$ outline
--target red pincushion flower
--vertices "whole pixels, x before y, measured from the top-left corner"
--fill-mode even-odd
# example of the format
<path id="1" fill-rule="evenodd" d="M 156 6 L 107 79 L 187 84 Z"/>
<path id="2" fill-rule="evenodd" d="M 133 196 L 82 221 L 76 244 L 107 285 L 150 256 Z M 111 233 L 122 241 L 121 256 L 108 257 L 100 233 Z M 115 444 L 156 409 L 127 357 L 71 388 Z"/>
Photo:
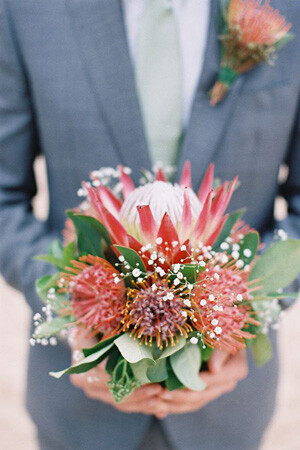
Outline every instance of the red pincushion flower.
<path id="1" fill-rule="evenodd" d="M 208 346 L 215 347 L 224 348 L 232 352 L 245 347 L 244 338 L 249 339 L 255 337 L 242 329 L 250 323 L 258 323 L 250 317 L 250 309 L 245 305 L 238 305 L 242 300 L 246 301 L 251 299 L 250 291 L 247 285 L 245 273 L 241 271 L 225 268 L 220 268 L 210 267 L 207 272 L 202 272 L 197 281 L 197 286 L 194 290 L 194 304 L 196 311 L 195 316 L 197 320 L 194 324 L 195 328 L 203 333 L 203 340 Z"/>
<path id="2" fill-rule="evenodd" d="M 71 293 L 71 302 L 72 312 L 77 318 L 79 323 L 82 323 L 89 328 L 106 335 L 110 334 L 119 327 L 122 315 L 121 314 L 126 304 L 124 283 L 120 279 L 117 284 L 114 281 L 118 273 L 107 261 L 99 257 L 90 255 L 80 257 L 78 261 L 73 262 L 74 268 L 69 268 L 75 275 L 63 275 L 69 292 Z"/>
<path id="3" fill-rule="evenodd" d="M 159 279 L 156 274 L 149 275 L 147 279 L 139 283 L 136 283 L 136 289 L 130 289 L 128 293 L 128 300 L 123 321 L 124 325 L 122 330 L 126 331 L 132 327 L 131 335 L 140 339 L 151 344 L 153 339 L 156 338 L 157 347 L 162 348 L 164 342 L 167 347 L 169 339 L 174 345 L 174 337 L 178 334 L 184 335 L 187 339 L 187 331 L 192 331 L 191 327 L 186 323 L 188 314 L 184 307 L 183 299 L 180 296 L 182 289 L 177 289 L 173 286 L 169 286 L 168 279 Z"/>

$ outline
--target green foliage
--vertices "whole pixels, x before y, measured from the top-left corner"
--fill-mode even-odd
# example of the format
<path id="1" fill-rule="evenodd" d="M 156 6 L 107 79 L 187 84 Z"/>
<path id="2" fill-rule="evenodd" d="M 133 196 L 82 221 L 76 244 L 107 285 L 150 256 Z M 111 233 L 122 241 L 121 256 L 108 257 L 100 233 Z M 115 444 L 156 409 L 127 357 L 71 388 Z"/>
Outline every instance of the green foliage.
<path id="1" fill-rule="evenodd" d="M 272 347 L 269 339 L 267 335 L 263 334 L 258 334 L 252 345 L 252 350 L 255 363 L 255 364 L 259 367 L 263 365 L 267 362 L 269 361 L 272 356 Z"/>
<path id="2" fill-rule="evenodd" d="M 148 347 L 141 343 L 137 340 L 131 337 L 127 333 L 118 337 L 114 342 L 118 348 L 124 359 L 130 363 L 136 363 L 144 359 L 150 360 L 154 362 L 151 350 L 151 347 Z"/>
<path id="3" fill-rule="evenodd" d="M 69 266 L 71 261 L 75 259 L 76 257 L 76 245 L 74 240 L 73 242 L 69 243 L 63 250 L 62 259 L 65 266 Z"/>
<path id="4" fill-rule="evenodd" d="M 145 384 L 150 383 L 150 379 L 148 378 L 147 373 L 148 368 L 156 364 L 152 361 L 148 359 L 143 359 L 139 361 L 139 362 L 131 364 L 130 365 L 135 377 L 141 384 Z"/>
<path id="5" fill-rule="evenodd" d="M 141 386 L 141 383 L 136 379 L 132 370 L 129 363 L 125 359 L 120 359 L 113 371 L 111 376 L 111 380 L 106 384 L 108 385 L 116 403 L 120 403 L 137 388 Z"/>
<path id="6" fill-rule="evenodd" d="M 132 270 L 136 268 L 140 269 L 142 272 L 146 273 L 146 268 L 142 260 L 138 254 L 137 252 L 132 249 L 125 247 L 117 245 L 113 246 L 119 251 L 122 256 L 124 256 L 125 260 L 130 266 Z"/>
<path id="7" fill-rule="evenodd" d="M 59 271 L 64 271 L 69 264 L 71 260 L 73 260 L 76 256 L 76 249 L 75 242 L 71 242 L 63 249 L 62 245 L 59 240 L 54 240 L 51 244 L 49 249 L 49 253 L 46 255 L 38 255 L 33 259 L 44 261 L 50 264 L 55 266 Z"/>
<path id="8" fill-rule="evenodd" d="M 188 388 L 192 390 L 198 391 L 203 390 L 206 386 L 204 382 L 200 378 L 199 373 L 201 365 L 201 354 L 199 346 L 191 344 L 187 344 L 182 349 L 170 356 L 170 363 L 175 375 L 182 384 Z"/>
<path id="9" fill-rule="evenodd" d="M 67 214 L 74 224 L 77 236 L 77 243 L 79 255 L 83 255 L 90 254 L 96 256 L 103 256 L 102 247 L 102 241 L 104 241 L 109 245 L 111 245 L 111 240 L 108 232 L 102 223 L 92 217 L 78 214 L 68 210 Z"/>
<path id="10" fill-rule="evenodd" d="M 167 379 L 168 377 L 168 373 L 167 368 L 166 359 L 160 359 L 162 360 L 157 360 L 155 365 L 149 365 L 146 372 L 147 376 L 150 381 L 150 382 L 157 383 L 161 382 Z"/>
<path id="11" fill-rule="evenodd" d="M 48 303 L 53 311 L 58 311 L 68 305 L 69 301 L 65 294 L 57 293 L 57 282 L 59 278 L 59 273 L 56 274 L 51 276 L 45 276 L 41 278 L 36 281 L 36 291 L 37 293 L 44 303 Z M 51 287 L 55 291 L 48 297 L 48 292 Z"/>
<path id="12" fill-rule="evenodd" d="M 101 341 L 89 348 L 84 348 L 82 349 L 84 356 L 88 356 L 104 348 L 114 342 L 116 338 L 116 336 L 113 336 L 109 338 Z"/>
<path id="13" fill-rule="evenodd" d="M 276 44 L 275 42 L 275 50 L 277 51 L 281 49 L 283 47 L 289 42 L 295 38 L 295 35 L 292 33 L 288 33 L 280 39 Z"/>
<path id="14" fill-rule="evenodd" d="M 297 292 L 288 292 L 280 294 L 277 292 L 260 295 L 261 294 L 257 294 L 257 296 L 255 292 L 253 293 L 255 301 L 255 302 L 266 301 L 270 301 L 274 299 L 278 299 L 278 300 L 282 299 L 291 298 L 297 299 L 299 297 L 299 293 Z"/>
<path id="15" fill-rule="evenodd" d="M 117 347 L 115 346 L 113 346 L 108 357 L 108 358 L 105 369 L 106 369 L 106 372 L 110 375 L 112 375 L 113 371 L 115 368 L 117 364 L 122 357 Z"/>
<path id="16" fill-rule="evenodd" d="M 36 328 L 34 333 L 34 337 L 35 339 L 52 336 L 58 333 L 64 329 L 66 329 L 66 326 L 72 324 L 72 320 L 69 315 L 68 317 L 57 317 L 53 318 L 50 322 L 46 321 L 39 324 Z"/>
<path id="17" fill-rule="evenodd" d="M 178 351 L 185 346 L 186 342 L 186 340 L 183 336 L 179 336 L 178 338 L 178 342 L 173 346 L 170 345 L 164 349 L 158 357 L 157 359 L 159 360 L 167 358 Z"/>
<path id="18" fill-rule="evenodd" d="M 165 385 L 168 390 L 171 391 L 179 389 L 184 389 L 185 387 L 181 382 L 176 376 L 174 372 L 168 358 L 167 363 L 168 378 L 165 382 Z"/>
<path id="19" fill-rule="evenodd" d="M 63 256 L 63 247 L 59 239 L 56 239 L 52 241 L 50 245 L 48 254 L 51 256 L 60 260 L 62 260 Z"/>
<path id="20" fill-rule="evenodd" d="M 55 257 L 51 255 L 38 255 L 33 258 L 36 260 L 38 260 L 46 262 L 56 267 L 58 270 L 63 271 L 65 268 L 65 266 L 62 260 Z"/>
<path id="21" fill-rule="evenodd" d="M 241 209 L 231 213 L 227 219 L 222 229 L 220 234 L 213 247 L 214 252 L 215 251 L 219 251 L 221 250 L 220 246 L 226 239 L 226 238 L 230 236 L 231 231 L 233 227 L 236 223 L 241 217 L 245 211 L 245 209 Z"/>
<path id="22" fill-rule="evenodd" d="M 144 347 L 148 350 L 150 350 L 153 359 L 145 359 L 145 357 L 138 362 L 130 365 L 131 366 L 136 378 L 142 383 L 156 382 L 160 382 L 165 381 L 168 375 L 167 372 L 167 364 L 168 358 L 182 348 L 183 348 L 186 343 L 186 339 L 180 335 L 178 341 L 174 346 L 170 345 L 162 350 L 158 349 L 155 345 L 152 347 Z"/>
<path id="23" fill-rule="evenodd" d="M 65 374 L 77 374 L 86 372 L 90 370 L 94 367 L 98 365 L 107 355 L 108 351 L 112 348 L 114 344 L 112 343 L 107 346 L 96 352 L 91 354 L 83 359 L 78 363 L 64 370 L 57 372 L 50 372 L 49 374 L 55 378 L 59 379 Z"/>
<path id="24" fill-rule="evenodd" d="M 35 286 L 36 292 L 42 300 L 42 301 L 46 303 L 47 302 L 47 298 L 48 292 L 50 288 L 56 288 L 57 286 L 57 282 L 60 277 L 59 273 L 52 275 L 47 275 L 42 277 L 37 280 L 36 281 Z"/>
<path id="25" fill-rule="evenodd" d="M 192 284 L 195 284 L 199 275 L 199 273 L 206 269 L 198 264 L 183 264 L 182 266 L 181 264 L 180 272 L 183 273 L 184 278 L 186 278 L 186 281 Z"/>
<path id="26" fill-rule="evenodd" d="M 259 240 L 259 236 L 258 232 L 254 231 L 255 232 L 250 232 L 246 234 L 240 243 L 239 242 L 240 248 L 239 252 L 240 254 L 240 258 L 244 263 L 246 265 L 250 264 L 254 258 L 257 253 L 260 239 Z M 248 257 L 244 255 L 244 250 L 245 250 L 248 249 L 251 251 L 251 256 Z"/>
<path id="27" fill-rule="evenodd" d="M 199 342 L 201 353 L 201 357 L 203 362 L 207 362 L 210 358 L 213 351 L 214 350 L 210 347 L 206 345 L 204 349 L 200 340 Z"/>
<path id="28" fill-rule="evenodd" d="M 296 278 L 300 271 L 300 240 L 289 239 L 284 241 L 280 241 L 273 244 L 265 251 L 255 264 L 249 276 L 249 280 L 254 280 L 259 279 L 258 285 L 263 287 L 255 293 L 258 295 L 267 294 L 286 287 Z"/>

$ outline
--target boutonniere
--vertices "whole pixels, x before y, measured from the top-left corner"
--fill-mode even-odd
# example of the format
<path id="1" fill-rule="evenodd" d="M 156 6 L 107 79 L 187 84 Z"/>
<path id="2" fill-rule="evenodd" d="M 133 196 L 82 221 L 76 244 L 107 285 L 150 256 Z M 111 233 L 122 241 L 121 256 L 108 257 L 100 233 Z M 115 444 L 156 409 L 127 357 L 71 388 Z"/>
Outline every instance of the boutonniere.
<path id="1" fill-rule="evenodd" d="M 220 69 L 217 80 L 210 93 L 211 100 L 210 103 L 213 106 L 222 101 L 238 76 L 250 70 L 260 63 L 264 61 L 270 64 L 274 64 L 277 50 L 293 37 L 289 32 L 291 25 L 287 23 L 284 17 L 280 15 L 279 11 L 272 8 L 267 0 L 262 5 L 262 0 L 230 0 L 228 6 L 223 10 L 222 17 L 221 32 L 219 37 L 221 45 L 221 60 Z"/>

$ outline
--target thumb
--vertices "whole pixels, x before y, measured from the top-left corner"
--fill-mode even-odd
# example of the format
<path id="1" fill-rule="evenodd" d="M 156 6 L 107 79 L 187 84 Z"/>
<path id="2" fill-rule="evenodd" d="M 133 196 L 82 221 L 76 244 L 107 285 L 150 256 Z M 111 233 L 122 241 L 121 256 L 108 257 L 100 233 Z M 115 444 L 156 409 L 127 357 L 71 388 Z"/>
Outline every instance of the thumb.
<path id="1" fill-rule="evenodd" d="M 215 349 L 212 354 L 208 362 L 208 365 L 209 371 L 214 372 L 219 372 L 229 358 L 231 354 L 224 350 L 216 349 Z"/>

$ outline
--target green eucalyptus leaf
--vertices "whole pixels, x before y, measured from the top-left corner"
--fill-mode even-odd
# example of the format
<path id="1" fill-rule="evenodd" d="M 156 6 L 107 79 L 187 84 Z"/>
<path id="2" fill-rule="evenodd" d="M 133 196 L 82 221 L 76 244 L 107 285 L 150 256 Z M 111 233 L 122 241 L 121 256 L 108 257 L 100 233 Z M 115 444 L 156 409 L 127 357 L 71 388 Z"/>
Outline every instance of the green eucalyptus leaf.
<path id="1" fill-rule="evenodd" d="M 262 301 L 270 301 L 274 299 L 279 299 L 277 300 L 291 298 L 297 299 L 299 297 L 299 293 L 297 292 L 287 292 L 279 294 L 280 293 L 270 293 L 263 295 L 262 295 L 259 293 L 254 292 L 253 295 L 253 301 L 257 302 Z"/>
<path id="2" fill-rule="evenodd" d="M 169 359 L 167 359 L 167 365 L 168 377 L 166 381 L 165 380 L 165 385 L 168 390 L 171 391 L 179 389 L 184 389 L 185 387 L 176 376 L 170 364 Z"/>
<path id="3" fill-rule="evenodd" d="M 126 262 L 130 265 L 132 269 L 139 268 L 142 272 L 146 273 L 146 268 L 142 260 L 138 254 L 137 252 L 132 249 L 125 247 L 117 245 L 113 246 L 120 252 L 122 256 L 124 256 Z"/>
<path id="4" fill-rule="evenodd" d="M 257 295 L 266 294 L 287 287 L 298 275 L 300 271 L 300 240 L 290 239 L 284 241 L 280 241 L 273 244 L 262 254 L 255 264 L 249 276 L 249 280 L 254 280 L 259 279 L 258 285 L 263 287 L 257 292 Z"/>
<path id="5" fill-rule="evenodd" d="M 114 344 L 112 343 L 97 352 L 90 355 L 81 360 L 79 363 L 72 366 L 64 370 L 57 372 L 50 372 L 49 374 L 55 378 L 61 378 L 62 375 L 67 374 L 77 374 L 86 372 L 90 370 L 101 362 L 105 358 L 108 351 L 112 348 Z"/>
<path id="6" fill-rule="evenodd" d="M 151 361 L 155 364 L 152 355 L 151 348 L 146 346 L 142 344 L 136 339 L 132 338 L 127 332 L 117 338 L 114 342 L 117 347 L 124 358 L 126 360 L 131 364 L 136 363 L 144 359 L 147 359 Z"/>
<path id="7" fill-rule="evenodd" d="M 262 366 L 263 365 L 271 359 L 272 355 L 272 347 L 269 339 L 267 335 L 263 334 L 259 334 L 255 339 L 252 345 L 252 350 L 255 363 L 258 367 Z"/>
<path id="8" fill-rule="evenodd" d="M 153 362 L 148 359 L 144 359 L 136 363 L 130 364 L 130 366 L 136 379 L 141 383 L 144 384 L 149 383 L 151 382 L 147 375 L 147 371 L 149 367 L 153 366 Z"/>
<path id="9" fill-rule="evenodd" d="M 170 363 L 173 370 L 176 376 L 183 385 L 192 390 L 198 391 L 203 390 L 206 386 L 204 382 L 200 378 L 199 373 L 201 365 L 201 354 L 199 346 L 192 344 L 188 344 L 170 357 Z"/>
<path id="10" fill-rule="evenodd" d="M 117 347 L 115 346 L 113 346 L 108 357 L 108 358 L 105 369 L 106 369 L 106 372 L 111 376 L 117 364 L 122 357 Z"/>
<path id="11" fill-rule="evenodd" d="M 179 336 L 178 338 L 178 342 L 173 346 L 169 345 L 166 349 L 164 349 L 160 355 L 159 354 L 158 360 L 161 360 L 167 358 L 178 351 L 184 347 L 186 343 L 186 339 L 182 336 Z"/>
<path id="12" fill-rule="evenodd" d="M 72 323 L 72 320 L 68 317 L 55 317 L 55 318 L 48 322 L 48 321 L 43 322 L 38 325 L 35 329 L 34 333 L 34 337 L 35 339 L 47 337 L 52 336 L 60 332 L 61 330 L 66 329 L 66 326 Z"/>
<path id="13" fill-rule="evenodd" d="M 220 246 L 226 239 L 226 238 L 230 236 L 231 231 L 233 227 L 243 214 L 245 211 L 245 209 L 241 209 L 231 213 L 227 219 L 222 229 L 220 234 L 213 247 L 214 252 L 215 251 L 219 251 L 221 250 Z"/>
<path id="14" fill-rule="evenodd" d="M 153 365 L 149 366 L 146 373 L 149 380 L 154 383 L 159 383 L 167 379 L 168 377 L 168 373 L 167 368 L 166 359 L 160 359 L 162 360 L 158 360 L 154 366 Z"/>
<path id="15" fill-rule="evenodd" d="M 113 343 L 117 337 L 118 336 L 113 336 L 109 338 L 101 341 L 94 345 L 94 346 L 87 348 L 83 348 L 82 351 L 85 357 L 86 357 L 94 353 L 95 353 Z"/>
<path id="16" fill-rule="evenodd" d="M 295 38 L 295 35 L 292 33 L 286 33 L 280 40 L 275 43 L 275 50 L 277 51 L 279 50 L 287 44 L 287 43 Z"/>
<path id="17" fill-rule="evenodd" d="M 77 240 L 78 250 L 80 255 L 89 254 L 96 256 L 102 256 L 102 239 L 109 245 L 111 244 L 111 240 L 109 234 L 104 225 L 94 218 L 90 216 L 81 215 L 73 212 L 74 211 L 68 211 L 67 214 L 69 218 L 73 221 L 75 228 L 77 236 Z"/>

